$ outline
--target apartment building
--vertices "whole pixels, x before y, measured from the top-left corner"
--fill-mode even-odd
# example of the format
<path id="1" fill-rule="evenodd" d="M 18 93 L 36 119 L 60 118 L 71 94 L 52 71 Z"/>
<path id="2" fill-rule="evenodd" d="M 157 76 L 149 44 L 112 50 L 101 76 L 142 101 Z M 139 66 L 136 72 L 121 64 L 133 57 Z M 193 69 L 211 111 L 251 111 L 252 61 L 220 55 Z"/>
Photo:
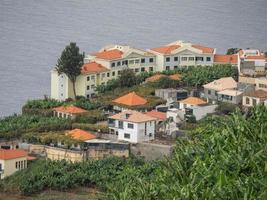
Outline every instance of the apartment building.
<path id="1" fill-rule="evenodd" d="M 267 63 L 266 59 L 264 55 L 260 50 L 256 49 L 241 49 L 238 53 L 239 62 L 238 63 L 238 68 L 240 75 L 253 76 L 262 76 L 266 75 L 267 69 Z"/>
<path id="2" fill-rule="evenodd" d="M 180 41 L 181 40 L 159 47 L 148 50 L 150 52 L 156 55 L 156 59 L 157 71 L 170 70 L 176 69 L 180 67 L 187 66 L 207 65 L 211 65 L 213 64 L 214 56 L 216 49 L 200 45 L 193 44 L 188 42 Z"/>
<path id="3" fill-rule="evenodd" d="M 126 110 L 122 112 L 121 112 L 110 117 L 109 118 L 109 129 L 111 134 L 115 134 L 118 135 L 118 140 L 125 141 L 132 143 L 137 143 L 142 142 L 149 141 L 154 139 L 156 127 L 156 123 L 157 119 L 146 114 L 139 112 L 131 110 Z"/>

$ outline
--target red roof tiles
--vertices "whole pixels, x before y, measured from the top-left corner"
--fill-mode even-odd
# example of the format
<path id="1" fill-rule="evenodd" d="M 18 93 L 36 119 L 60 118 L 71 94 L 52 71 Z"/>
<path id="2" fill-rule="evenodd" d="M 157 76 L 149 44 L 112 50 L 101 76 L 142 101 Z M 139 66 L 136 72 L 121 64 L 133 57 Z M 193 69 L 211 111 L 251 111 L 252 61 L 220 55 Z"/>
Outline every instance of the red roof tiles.
<path id="1" fill-rule="evenodd" d="M 232 55 L 223 55 L 215 54 L 214 57 L 214 62 L 217 63 L 224 63 L 228 64 L 226 63 L 234 64 L 238 64 L 238 56 L 236 54 Z"/>
<path id="2" fill-rule="evenodd" d="M 27 152 L 23 150 L 17 149 L 11 149 L 5 150 L 7 149 L 0 149 L 0 159 L 4 160 L 17 159 L 15 158 L 27 157 Z"/>
<path id="3" fill-rule="evenodd" d="M 100 64 L 95 62 L 90 62 L 92 63 L 87 63 L 82 66 L 82 68 L 81 73 L 86 74 L 91 73 L 95 73 L 109 71 L 109 70 Z"/>
<path id="4" fill-rule="evenodd" d="M 143 105 L 147 103 L 147 100 L 139 96 L 134 92 L 130 92 L 132 93 L 129 93 L 112 101 L 112 102 L 125 105 L 130 106 L 136 106 Z"/>
<path id="5" fill-rule="evenodd" d="M 111 50 L 105 50 L 101 52 L 95 53 L 95 56 L 100 59 L 109 60 L 119 59 L 122 58 L 123 52 L 117 49 L 113 49 Z"/>
<path id="6" fill-rule="evenodd" d="M 73 130 L 72 130 L 66 133 L 66 135 L 70 136 L 74 139 L 85 141 L 93 139 L 96 139 L 96 135 L 93 134 L 89 132 L 79 129 L 75 129 Z"/>
<path id="7" fill-rule="evenodd" d="M 146 113 L 145 114 L 151 117 L 158 118 L 156 119 L 162 120 L 166 120 L 167 116 L 166 117 L 166 113 L 157 111 L 155 110 L 151 110 L 153 111 L 150 111 Z"/>
<path id="8" fill-rule="evenodd" d="M 178 45 L 170 45 L 168 46 L 164 46 L 156 48 L 150 49 L 152 50 L 159 53 L 164 54 L 171 54 L 172 51 L 181 47 Z"/>
<path id="9" fill-rule="evenodd" d="M 67 113 L 75 114 L 79 114 L 88 112 L 88 111 L 81 108 L 77 107 L 73 105 L 69 105 L 67 106 L 63 106 L 57 107 L 52 110 L 54 110 L 58 112 Z"/>

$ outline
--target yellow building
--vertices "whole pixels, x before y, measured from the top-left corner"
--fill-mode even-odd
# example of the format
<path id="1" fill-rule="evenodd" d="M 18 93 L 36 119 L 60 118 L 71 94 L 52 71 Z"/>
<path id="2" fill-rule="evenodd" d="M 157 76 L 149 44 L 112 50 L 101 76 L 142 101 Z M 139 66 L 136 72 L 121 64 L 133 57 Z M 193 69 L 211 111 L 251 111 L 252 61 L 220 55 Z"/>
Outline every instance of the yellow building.
<path id="1" fill-rule="evenodd" d="M 6 177 L 11 175 L 17 171 L 27 168 L 27 152 L 23 151 L 25 150 L 14 149 L 10 149 L 8 150 L 4 149 L 0 149 L 0 179 L 2 179 Z"/>

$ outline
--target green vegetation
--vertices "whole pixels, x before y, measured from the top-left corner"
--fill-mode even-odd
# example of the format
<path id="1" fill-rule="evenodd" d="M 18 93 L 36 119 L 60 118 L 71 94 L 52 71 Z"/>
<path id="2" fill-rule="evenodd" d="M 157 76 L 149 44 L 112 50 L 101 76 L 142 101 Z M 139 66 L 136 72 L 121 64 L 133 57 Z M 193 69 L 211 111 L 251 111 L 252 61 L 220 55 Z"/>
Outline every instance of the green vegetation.
<path id="1" fill-rule="evenodd" d="M 47 189 L 67 190 L 67 189 L 80 186 L 96 186 L 101 190 L 106 192 L 106 199 L 133 199 L 137 200 L 146 199 L 252 199 L 266 199 L 267 195 L 267 173 L 266 168 L 267 152 L 266 148 L 267 140 L 267 108 L 263 106 L 259 106 L 254 108 L 244 116 L 238 111 L 227 117 L 209 117 L 202 121 L 198 127 L 190 133 L 189 138 L 178 139 L 174 152 L 171 158 L 161 161 L 144 163 L 144 161 L 136 158 L 125 159 L 121 158 L 112 158 L 96 161 L 89 161 L 78 163 L 68 163 L 64 161 L 57 162 L 47 161 L 39 161 L 23 171 L 19 172 L 7 179 L 1 184 L 3 190 L 11 190 L 15 188 L 26 195 L 32 194 Z"/>
<path id="2" fill-rule="evenodd" d="M 99 107 L 100 103 L 96 102 L 92 102 L 84 97 L 83 96 L 79 96 L 78 98 L 77 96 L 77 99 L 73 104 L 78 107 L 88 110 L 92 110 L 95 109 Z"/>
<path id="3" fill-rule="evenodd" d="M 78 45 L 77 47 L 76 44 L 76 43 L 71 42 L 70 44 L 66 46 L 61 55 L 58 61 L 56 68 L 58 74 L 62 74 L 62 73 L 66 74 L 72 83 L 73 87 L 73 90 L 75 98 L 76 98 L 76 92 L 75 85 L 77 77 L 81 74 L 81 68 L 83 64 L 84 57 L 84 53 L 82 54 L 80 54 Z"/>
<path id="4" fill-rule="evenodd" d="M 230 48 L 228 49 L 226 54 L 228 55 L 237 54 L 240 49 L 241 48 Z"/>
<path id="5" fill-rule="evenodd" d="M 52 117 L 47 117 L 35 115 L 15 115 L 7 117 L 0 119 L 0 138 L 8 139 L 15 138 L 20 138 L 24 133 L 29 132 L 42 132 L 55 131 L 66 130 L 71 128 L 71 124 L 70 120 L 60 118 Z"/>

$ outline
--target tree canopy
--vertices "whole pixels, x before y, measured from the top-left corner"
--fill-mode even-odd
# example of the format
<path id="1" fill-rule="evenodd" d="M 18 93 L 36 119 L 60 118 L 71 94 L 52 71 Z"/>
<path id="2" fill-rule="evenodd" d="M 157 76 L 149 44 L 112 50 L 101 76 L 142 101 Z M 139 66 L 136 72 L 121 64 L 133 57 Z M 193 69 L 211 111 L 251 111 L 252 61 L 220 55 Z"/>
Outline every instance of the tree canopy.
<path id="1" fill-rule="evenodd" d="M 56 68 L 59 74 L 63 74 L 62 73 L 66 74 L 68 78 L 69 78 L 73 85 L 73 90 L 75 98 L 76 98 L 76 93 L 75 84 L 77 76 L 79 76 L 81 73 L 81 68 L 83 64 L 84 57 L 84 53 L 81 54 L 79 51 L 79 47 L 75 45 L 77 44 L 72 42 L 70 44 L 66 46 L 61 55 L 56 66 Z"/>
<path id="2" fill-rule="evenodd" d="M 228 49 L 226 54 L 229 55 L 235 54 L 239 52 L 238 51 L 241 49 L 237 48 L 230 48 Z"/>

